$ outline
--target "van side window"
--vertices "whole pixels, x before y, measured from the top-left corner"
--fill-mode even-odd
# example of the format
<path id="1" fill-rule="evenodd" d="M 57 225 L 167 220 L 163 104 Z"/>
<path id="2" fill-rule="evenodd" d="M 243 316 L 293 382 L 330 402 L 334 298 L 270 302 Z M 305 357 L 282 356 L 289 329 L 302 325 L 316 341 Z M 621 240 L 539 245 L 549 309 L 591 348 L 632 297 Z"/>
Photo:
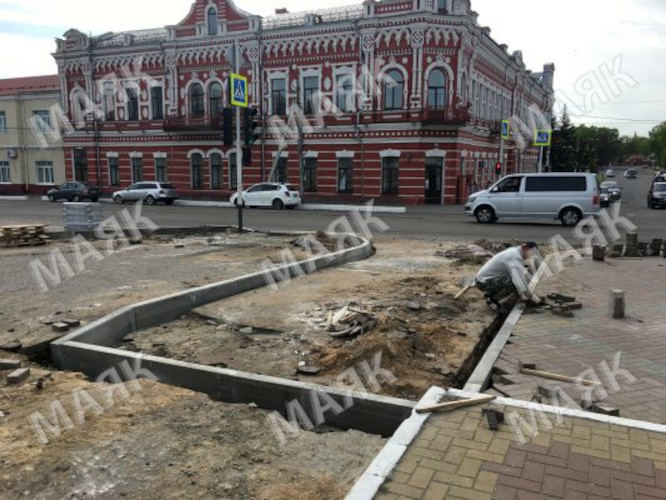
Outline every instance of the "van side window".
<path id="1" fill-rule="evenodd" d="M 584 177 L 550 176 L 542 176 L 538 177 L 527 177 L 525 192 L 587 192 L 587 179 Z"/>
<path id="2" fill-rule="evenodd" d="M 496 186 L 496 191 L 500 193 L 516 193 L 520 192 L 522 181 L 522 177 L 509 177 Z"/>

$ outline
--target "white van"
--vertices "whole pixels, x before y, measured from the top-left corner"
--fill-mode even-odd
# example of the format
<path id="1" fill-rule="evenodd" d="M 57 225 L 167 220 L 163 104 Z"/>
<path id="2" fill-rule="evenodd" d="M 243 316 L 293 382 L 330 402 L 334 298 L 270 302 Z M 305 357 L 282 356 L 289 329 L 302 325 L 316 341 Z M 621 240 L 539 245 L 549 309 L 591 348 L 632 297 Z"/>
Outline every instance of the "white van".
<path id="1" fill-rule="evenodd" d="M 558 173 L 547 174 L 515 174 L 502 179 L 488 189 L 471 195 L 465 205 L 465 214 L 476 217 L 479 223 L 493 223 L 499 220 L 559 220 L 566 226 L 575 226 L 585 217 L 598 215 L 600 208 L 600 191 L 596 174 Z"/>

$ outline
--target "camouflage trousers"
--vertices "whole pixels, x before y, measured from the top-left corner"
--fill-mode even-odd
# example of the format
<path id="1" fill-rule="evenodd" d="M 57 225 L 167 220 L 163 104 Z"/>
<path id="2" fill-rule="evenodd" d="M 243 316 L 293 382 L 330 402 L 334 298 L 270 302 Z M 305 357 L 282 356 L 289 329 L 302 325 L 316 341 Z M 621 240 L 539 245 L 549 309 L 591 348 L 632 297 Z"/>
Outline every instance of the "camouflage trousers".
<path id="1" fill-rule="evenodd" d="M 493 278 L 483 283 L 477 283 L 478 288 L 494 303 L 498 304 L 505 299 L 513 295 L 518 296 L 517 290 L 510 276 L 503 276 L 499 277 Z"/>

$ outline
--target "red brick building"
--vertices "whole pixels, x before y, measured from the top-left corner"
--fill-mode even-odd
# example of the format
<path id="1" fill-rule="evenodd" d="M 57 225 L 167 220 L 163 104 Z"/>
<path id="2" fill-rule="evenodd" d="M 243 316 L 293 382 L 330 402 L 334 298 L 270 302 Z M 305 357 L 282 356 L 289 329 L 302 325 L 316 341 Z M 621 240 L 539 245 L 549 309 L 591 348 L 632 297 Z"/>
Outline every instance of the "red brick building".
<path id="1" fill-rule="evenodd" d="M 228 107 L 228 78 L 233 69 L 227 56 L 238 42 L 244 62 L 241 72 L 249 78 L 249 102 L 259 110 L 260 139 L 253 148 L 251 165 L 243 168 L 244 186 L 267 179 L 300 183 L 299 156 L 303 163 L 303 186 L 307 200 L 348 201 L 376 198 L 385 203 L 457 203 L 472 189 L 493 180 L 500 152 L 500 120 L 515 115 L 527 121 L 528 107 L 533 105 L 550 117 L 554 66 L 546 65 L 542 73 L 527 72 L 520 52 L 511 53 L 490 38 L 490 29 L 479 26 L 468 0 L 366 0 L 362 5 L 295 14 L 283 12 L 265 19 L 242 11 L 230 0 L 196 0 L 185 20 L 173 26 L 136 32 L 111 33 L 91 38 L 74 29 L 64 35 L 55 54 L 61 82 L 64 109 L 76 126 L 65 138 L 65 157 L 71 177 L 97 182 L 108 192 L 141 180 L 169 180 L 184 196 L 203 199 L 226 199 L 235 187 L 234 148 L 222 145 L 222 108 Z M 538 153 L 535 148 L 521 151 L 510 141 L 504 147 L 503 172 L 535 169 Z M 302 110 L 306 121 L 293 120 L 295 106 Z M 289 121 L 286 149 L 281 145 Z"/>

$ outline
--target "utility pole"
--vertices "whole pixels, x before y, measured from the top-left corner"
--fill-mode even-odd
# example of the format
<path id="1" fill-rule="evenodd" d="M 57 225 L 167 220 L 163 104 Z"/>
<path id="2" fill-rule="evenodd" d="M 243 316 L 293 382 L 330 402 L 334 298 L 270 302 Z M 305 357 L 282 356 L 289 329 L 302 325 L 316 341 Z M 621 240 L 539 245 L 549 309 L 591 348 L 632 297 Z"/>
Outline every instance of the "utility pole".
<path id="1" fill-rule="evenodd" d="M 235 106 L 236 110 L 236 157 L 237 179 L 237 197 L 238 219 L 238 230 L 241 234 L 243 231 L 243 186 L 242 163 L 241 132 L 241 110 L 240 106 Z M 235 45 L 234 49 L 235 69 L 236 74 L 240 74 L 241 69 L 240 46 L 239 41 L 236 39 L 234 43 Z M 233 93 L 236 89 L 231 88 L 229 92 Z"/>

